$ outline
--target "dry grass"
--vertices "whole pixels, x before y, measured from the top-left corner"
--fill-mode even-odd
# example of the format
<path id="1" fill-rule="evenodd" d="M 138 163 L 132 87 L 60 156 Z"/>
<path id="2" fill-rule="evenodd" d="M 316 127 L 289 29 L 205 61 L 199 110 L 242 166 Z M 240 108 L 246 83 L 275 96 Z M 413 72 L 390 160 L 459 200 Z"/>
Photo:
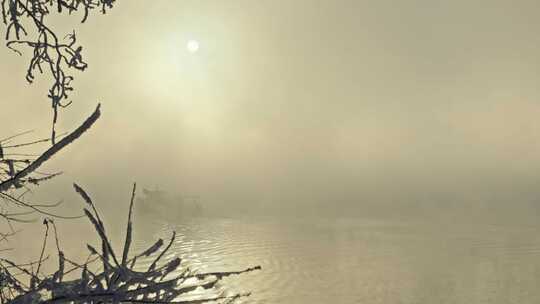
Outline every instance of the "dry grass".
<path id="1" fill-rule="evenodd" d="M 25 265 L 20 265 L 5 259 L 0 259 L 0 302 L 5 303 L 118 303 L 124 302 L 135 303 L 203 303 L 211 302 L 229 303 L 250 294 L 241 294 L 214 296 L 218 291 L 217 284 L 225 277 L 261 269 L 260 265 L 240 271 L 227 272 L 197 273 L 193 271 L 178 257 L 164 261 L 164 257 L 169 251 L 175 240 L 175 232 L 167 243 L 160 239 L 142 253 L 130 254 L 133 228 L 132 217 L 136 187 L 134 185 L 128 212 L 125 242 L 120 255 L 115 252 L 95 204 L 87 193 L 79 185 L 74 184 L 75 189 L 85 202 L 84 212 L 88 220 L 92 223 L 101 243 L 99 247 L 87 244 L 89 254 L 84 262 L 79 263 L 67 258 L 60 246 L 55 224 L 52 219 L 44 219 L 45 234 L 39 260 Z M 42 274 L 41 267 L 47 259 L 45 251 L 52 227 L 56 247 L 57 269 L 53 274 Z M 212 291 L 209 297 L 193 299 L 186 298 L 191 292 L 202 289 Z M 143 257 L 152 261 L 149 266 L 141 269 L 136 262 Z"/>

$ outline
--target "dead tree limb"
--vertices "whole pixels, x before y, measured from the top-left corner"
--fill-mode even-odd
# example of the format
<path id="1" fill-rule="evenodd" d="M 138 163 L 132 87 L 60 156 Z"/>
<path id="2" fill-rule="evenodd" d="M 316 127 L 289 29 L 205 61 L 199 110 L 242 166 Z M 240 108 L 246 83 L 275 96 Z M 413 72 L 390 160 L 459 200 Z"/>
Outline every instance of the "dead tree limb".
<path id="1" fill-rule="evenodd" d="M 92 126 L 97 120 L 101 116 L 100 109 L 100 105 L 99 103 L 95 110 L 80 126 L 71 133 L 52 146 L 26 167 L 22 170 L 13 175 L 12 177 L 0 183 L 0 192 L 4 192 L 16 185 L 25 177 L 32 173 L 53 156 L 64 148 L 78 138 Z"/>

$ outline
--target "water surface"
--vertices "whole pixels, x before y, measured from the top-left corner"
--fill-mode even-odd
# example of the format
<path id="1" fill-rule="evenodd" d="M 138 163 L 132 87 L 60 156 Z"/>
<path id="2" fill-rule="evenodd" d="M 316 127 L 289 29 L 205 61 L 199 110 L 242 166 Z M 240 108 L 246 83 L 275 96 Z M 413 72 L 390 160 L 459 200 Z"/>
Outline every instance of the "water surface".
<path id="1" fill-rule="evenodd" d="M 437 303 L 506 303 L 540 303 L 540 225 L 521 225 L 465 224 L 447 222 L 406 220 L 333 219 L 311 218 L 285 220 L 271 217 L 248 218 L 205 218 L 182 220 L 177 223 L 154 222 L 156 235 L 147 235 L 138 240 L 139 244 L 152 238 L 168 236 L 173 229 L 180 235 L 173 247 L 175 252 L 201 271 L 237 270 L 256 265 L 262 265 L 262 271 L 227 278 L 224 282 L 231 291 L 240 292 L 252 291 L 252 296 L 244 301 L 248 303 L 386 303 L 428 304 Z"/>

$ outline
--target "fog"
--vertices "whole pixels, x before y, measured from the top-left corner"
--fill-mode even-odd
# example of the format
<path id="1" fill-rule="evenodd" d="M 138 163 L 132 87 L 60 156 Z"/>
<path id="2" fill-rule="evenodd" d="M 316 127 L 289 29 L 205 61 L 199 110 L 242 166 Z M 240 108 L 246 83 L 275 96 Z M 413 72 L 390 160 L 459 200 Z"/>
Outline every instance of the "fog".
<path id="1" fill-rule="evenodd" d="M 539 196 L 540 162 L 540 73 L 540 25 L 538 1 L 226 1 L 123 1 L 105 16 L 94 16 L 81 26 L 77 16 L 55 20 L 54 28 L 66 34 L 75 28 L 90 67 L 85 73 L 75 73 L 73 105 L 60 112 L 60 130 L 72 130 L 101 102 L 103 115 L 97 125 L 43 169 L 66 173 L 36 190 L 36 197 L 45 200 L 63 199 L 70 210 L 80 210 L 81 204 L 70 186 L 74 180 L 84 186 L 104 209 L 124 211 L 134 180 L 142 187 L 200 196 L 208 209 L 238 213 L 265 210 L 284 214 L 370 212 L 380 215 L 400 214 L 407 210 L 455 211 L 466 216 L 471 205 L 498 217 L 511 216 L 507 210 L 521 210 L 519 214 L 535 214 Z M 49 136 L 52 114 L 45 94 L 48 82 L 42 75 L 30 86 L 24 80 L 28 56 L 20 57 L 5 47 L 0 49 L 3 106 L 0 111 L 3 136 L 34 128 L 34 136 Z M 185 44 L 191 38 L 201 43 L 198 53 L 187 52 Z"/>

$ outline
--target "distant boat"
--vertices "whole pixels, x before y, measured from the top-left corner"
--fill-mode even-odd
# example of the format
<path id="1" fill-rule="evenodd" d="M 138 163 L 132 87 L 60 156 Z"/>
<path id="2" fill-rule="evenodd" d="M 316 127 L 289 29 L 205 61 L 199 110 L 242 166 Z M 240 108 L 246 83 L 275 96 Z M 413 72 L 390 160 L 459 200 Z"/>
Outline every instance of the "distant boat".
<path id="1" fill-rule="evenodd" d="M 162 190 L 153 190 L 143 189 L 143 197 L 137 199 L 136 204 L 140 214 L 144 216 L 149 216 L 158 217 L 169 220 L 181 217 L 197 217 L 203 215 L 203 209 L 200 201 L 200 197 L 196 195 L 174 195 Z"/>

